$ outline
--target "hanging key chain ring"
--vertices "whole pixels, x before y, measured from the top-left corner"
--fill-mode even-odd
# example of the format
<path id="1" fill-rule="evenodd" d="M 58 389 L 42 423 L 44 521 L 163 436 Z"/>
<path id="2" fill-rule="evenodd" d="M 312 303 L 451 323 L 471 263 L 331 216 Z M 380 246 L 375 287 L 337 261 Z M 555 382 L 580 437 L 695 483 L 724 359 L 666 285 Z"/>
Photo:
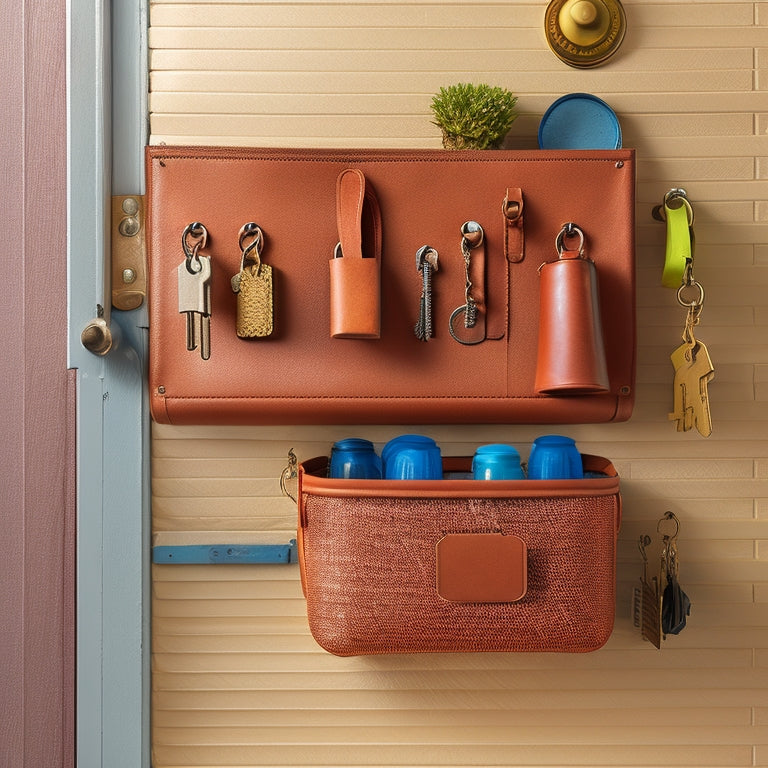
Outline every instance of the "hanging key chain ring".
<path id="1" fill-rule="evenodd" d="M 679 304 L 684 307 L 695 310 L 697 315 L 700 311 L 703 305 L 705 295 L 703 286 L 693 278 L 692 264 L 688 264 L 686 267 L 683 281 L 677 292 L 677 299 Z M 686 294 L 692 290 L 696 293 L 689 297 Z"/>
<path id="2" fill-rule="evenodd" d="M 703 286 L 693 278 L 692 259 L 686 265 L 682 282 L 677 292 L 677 299 L 679 304 L 687 309 L 687 313 L 683 338 L 687 341 L 693 341 L 693 329 L 699 322 L 705 295 Z"/>
<path id="3" fill-rule="evenodd" d="M 672 511 L 667 511 L 657 524 L 657 533 L 661 534 L 663 546 L 662 553 L 662 563 L 665 571 L 669 576 L 677 576 L 677 549 L 676 540 L 679 533 L 680 524 L 678 519 Z M 662 533 L 662 528 L 667 522 L 671 522 L 673 526 L 671 531 L 667 533 Z"/>
<path id="4" fill-rule="evenodd" d="M 452 313 L 449 319 L 449 332 L 454 340 L 464 345 L 474 345 L 482 342 L 484 338 L 469 339 L 461 338 L 456 331 L 456 320 L 463 316 L 463 328 L 468 329 L 475 327 L 477 319 L 477 305 L 472 295 L 472 284 L 470 276 L 471 250 L 482 245 L 484 241 L 484 230 L 478 222 L 471 220 L 465 222 L 461 227 L 461 249 L 464 260 L 465 274 L 465 304 L 456 308 Z"/>
<path id="5" fill-rule="evenodd" d="M 192 222 L 185 227 L 182 234 L 182 247 L 186 260 L 186 268 L 190 274 L 199 274 L 203 267 L 200 261 L 199 250 L 207 245 L 208 232 L 205 226 L 199 222 Z"/>

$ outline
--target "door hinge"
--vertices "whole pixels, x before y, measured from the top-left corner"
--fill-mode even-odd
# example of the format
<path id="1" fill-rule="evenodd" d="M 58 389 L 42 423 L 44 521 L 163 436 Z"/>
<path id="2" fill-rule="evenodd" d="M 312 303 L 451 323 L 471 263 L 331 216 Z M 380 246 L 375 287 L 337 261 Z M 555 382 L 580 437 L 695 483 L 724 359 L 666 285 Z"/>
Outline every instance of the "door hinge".
<path id="1" fill-rule="evenodd" d="M 147 271 L 145 213 L 144 196 L 138 195 L 112 196 L 111 243 L 112 306 L 119 310 L 132 310 L 141 306 L 146 296 L 146 275 Z"/>

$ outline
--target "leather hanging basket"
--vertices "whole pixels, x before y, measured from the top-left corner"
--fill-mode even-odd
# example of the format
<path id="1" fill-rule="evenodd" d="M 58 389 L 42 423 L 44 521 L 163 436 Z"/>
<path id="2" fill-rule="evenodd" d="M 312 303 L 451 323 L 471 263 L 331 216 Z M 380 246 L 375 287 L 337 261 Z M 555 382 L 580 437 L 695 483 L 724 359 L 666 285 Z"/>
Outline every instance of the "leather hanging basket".
<path id="1" fill-rule="evenodd" d="M 320 646 L 337 655 L 437 652 L 508 651 L 590 652 L 599 648 L 609 639 L 614 624 L 616 544 L 621 514 L 619 479 L 609 460 L 583 455 L 586 479 L 491 481 L 457 480 L 409 481 L 327 479 L 325 456 L 299 465 L 299 555 L 310 630 Z M 443 459 L 446 471 L 468 471 L 472 459 Z"/>

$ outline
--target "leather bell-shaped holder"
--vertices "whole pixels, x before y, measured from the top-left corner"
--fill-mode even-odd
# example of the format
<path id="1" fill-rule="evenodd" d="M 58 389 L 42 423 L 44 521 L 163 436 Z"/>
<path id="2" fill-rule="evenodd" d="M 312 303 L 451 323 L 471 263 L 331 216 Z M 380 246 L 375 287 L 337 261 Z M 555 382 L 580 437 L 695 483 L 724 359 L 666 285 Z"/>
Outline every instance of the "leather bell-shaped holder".
<path id="1" fill-rule="evenodd" d="M 543 264 L 540 269 L 540 298 L 538 352 L 534 389 L 540 394 L 561 395 L 575 395 L 607 392 L 609 384 L 601 323 L 596 269 L 594 263 L 584 256 L 584 234 L 574 224 L 565 224 L 557 238 L 558 260 Z M 568 248 L 574 238 L 578 238 L 577 249 Z"/>

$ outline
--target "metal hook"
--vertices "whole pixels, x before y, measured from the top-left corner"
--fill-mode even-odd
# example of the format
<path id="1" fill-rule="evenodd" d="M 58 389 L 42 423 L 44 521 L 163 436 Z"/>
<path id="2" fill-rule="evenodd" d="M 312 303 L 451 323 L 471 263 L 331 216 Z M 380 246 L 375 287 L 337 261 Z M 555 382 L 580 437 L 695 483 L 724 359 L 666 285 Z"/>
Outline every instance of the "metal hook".
<path id="1" fill-rule="evenodd" d="M 182 244 L 182 248 L 186 258 L 186 267 L 191 274 L 196 274 L 203 268 L 199 261 L 198 251 L 206 246 L 208 237 L 208 232 L 206 228 L 202 223 L 196 221 L 187 225 L 184 229 L 181 236 Z M 191 237 L 195 238 L 195 242 L 190 246 L 187 239 Z M 194 270 L 191 263 L 194 259 L 197 263 L 198 267 Z"/>
<path id="2" fill-rule="evenodd" d="M 472 219 L 463 223 L 460 231 L 468 249 L 473 249 L 481 245 L 484 239 L 484 231 L 481 225 Z"/>
<path id="3" fill-rule="evenodd" d="M 572 222 L 567 222 L 562 227 L 556 238 L 556 249 L 559 255 L 562 255 L 564 248 L 564 240 L 567 238 L 578 236 L 579 240 L 578 252 L 581 257 L 584 248 L 585 238 L 583 231 Z"/>
<path id="4" fill-rule="evenodd" d="M 663 517 L 659 521 L 657 525 L 657 533 L 662 534 L 666 541 L 667 540 L 674 541 L 678 536 L 680 524 L 678 519 L 672 511 L 667 511 Z M 674 531 L 671 535 L 662 533 L 661 528 L 665 521 L 673 521 L 674 525 Z"/>
<path id="5" fill-rule="evenodd" d="M 253 261 L 258 270 L 261 265 L 261 253 L 263 246 L 264 239 L 263 232 L 259 226 L 254 222 L 249 222 L 241 227 L 239 234 L 239 246 L 242 252 L 241 265 L 241 273 L 243 269 L 246 261 Z M 249 236 L 253 238 L 251 242 L 246 245 L 244 245 Z M 255 258 L 251 255 L 256 252 Z"/>
<path id="6" fill-rule="evenodd" d="M 694 214 L 692 206 L 687 196 L 686 190 L 682 188 L 672 188 L 665 193 L 662 203 L 656 206 L 652 209 L 652 216 L 655 220 L 663 222 L 666 221 L 666 208 L 676 209 L 682 206 L 686 208 L 689 227 L 692 227 L 694 222 Z"/>
<path id="7" fill-rule="evenodd" d="M 288 497 L 297 504 L 297 496 L 290 492 L 287 486 L 288 482 L 296 479 L 298 475 L 297 470 L 298 463 L 296 455 L 292 447 L 288 452 L 288 463 L 281 473 L 280 480 L 280 488 L 283 495 Z"/>

